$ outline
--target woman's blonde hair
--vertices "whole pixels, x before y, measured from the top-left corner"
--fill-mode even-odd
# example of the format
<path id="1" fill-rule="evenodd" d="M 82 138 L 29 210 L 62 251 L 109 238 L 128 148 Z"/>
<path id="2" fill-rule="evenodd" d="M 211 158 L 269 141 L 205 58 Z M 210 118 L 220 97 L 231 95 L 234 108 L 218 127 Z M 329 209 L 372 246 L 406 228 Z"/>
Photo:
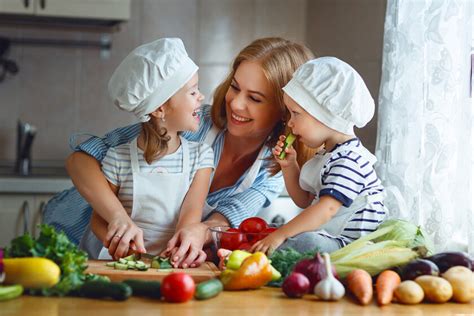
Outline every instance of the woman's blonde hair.
<path id="1" fill-rule="evenodd" d="M 287 84 L 298 67 L 314 57 L 313 53 L 305 46 L 282 38 L 274 37 L 256 39 L 242 50 L 239 53 L 232 63 L 231 71 L 227 77 L 216 89 L 214 93 L 211 115 L 214 124 L 220 129 L 224 128 L 226 121 L 226 110 L 225 97 L 237 69 L 243 61 L 259 61 L 264 73 L 274 92 L 275 105 L 281 112 L 282 119 L 274 128 L 270 138 L 265 145 L 273 147 L 281 134 L 287 134 L 289 130 L 285 128 L 288 115 L 286 108 L 283 101 L 283 93 L 282 88 Z M 298 153 L 298 162 L 301 166 L 314 154 L 313 150 L 299 142 L 293 146 Z M 268 168 L 273 176 L 280 171 L 280 166 L 272 157 Z"/>

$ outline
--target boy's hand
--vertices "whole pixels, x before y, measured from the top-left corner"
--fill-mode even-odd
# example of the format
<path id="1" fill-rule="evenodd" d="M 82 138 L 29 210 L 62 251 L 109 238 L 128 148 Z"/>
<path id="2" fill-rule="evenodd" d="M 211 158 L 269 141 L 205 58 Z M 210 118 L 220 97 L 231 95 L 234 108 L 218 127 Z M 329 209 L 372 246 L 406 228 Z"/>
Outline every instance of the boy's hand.
<path id="1" fill-rule="evenodd" d="M 291 146 L 285 148 L 286 156 L 284 159 L 280 159 L 279 156 L 283 150 L 286 137 L 285 135 L 280 135 L 279 139 L 273 149 L 272 152 L 276 160 L 281 167 L 283 169 L 292 165 L 297 164 L 297 154 L 295 149 Z"/>
<path id="2" fill-rule="evenodd" d="M 256 252 L 258 251 L 266 253 L 267 255 L 271 255 L 285 240 L 285 239 L 282 235 L 277 232 L 279 231 L 275 231 L 263 239 L 257 242 L 251 247 L 250 252 Z"/>

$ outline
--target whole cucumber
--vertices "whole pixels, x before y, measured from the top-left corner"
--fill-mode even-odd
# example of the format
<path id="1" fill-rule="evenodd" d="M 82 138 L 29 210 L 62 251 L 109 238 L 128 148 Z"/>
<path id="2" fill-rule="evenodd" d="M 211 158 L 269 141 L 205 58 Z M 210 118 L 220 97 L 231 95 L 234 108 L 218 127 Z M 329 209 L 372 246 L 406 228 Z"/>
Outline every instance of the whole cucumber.
<path id="1" fill-rule="evenodd" d="M 217 296 L 219 293 L 223 291 L 223 285 L 220 280 L 216 279 L 211 279 L 209 280 L 201 283 L 197 285 L 195 294 L 195 298 L 198 300 L 203 300 L 211 298 Z"/>
<path id="2" fill-rule="evenodd" d="M 128 299 L 132 295 L 132 290 L 130 286 L 125 283 L 110 282 L 100 281 L 88 281 L 83 284 L 80 289 L 80 296 L 91 298 L 98 298 L 96 299 L 105 298 L 110 298 L 121 301 Z"/>
<path id="3" fill-rule="evenodd" d="M 422 275 L 426 275 L 439 276 L 439 269 L 437 265 L 431 261 L 423 259 L 418 259 L 413 261 L 412 261 L 403 267 L 401 274 L 403 280 L 413 280 Z"/>
<path id="4" fill-rule="evenodd" d="M 472 260 L 466 253 L 462 252 L 442 252 L 444 253 L 439 253 L 425 259 L 433 262 L 439 267 L 440 273 L 444 273 L 445 271 L 454 266 L 464 266 L 472 270 Z"/>
<path id="5" fill-rule="evenodd" d="M 150 281 L 134 279 L 129 279 L 122 281 L 132 288 L 132 292 L 134 296 L 140 296 L 158 299 L 162 298 L 161 297 L 161 286 L 160 282 L 156 281 Z"/>

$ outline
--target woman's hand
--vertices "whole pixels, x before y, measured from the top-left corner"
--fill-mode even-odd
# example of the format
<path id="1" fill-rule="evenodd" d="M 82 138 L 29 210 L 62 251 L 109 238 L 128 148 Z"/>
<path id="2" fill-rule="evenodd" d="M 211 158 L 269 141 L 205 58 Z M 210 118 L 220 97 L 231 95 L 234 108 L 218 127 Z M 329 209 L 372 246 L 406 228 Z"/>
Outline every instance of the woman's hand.
<path id="1" fill-rule="evenodd" d="M 110 255 L 115 259 L 121 258 L 129 254 L 130 250 L 134 252 L 146 253 L 146 250 L 144 246 L 143 235 L 142 230 L 127 216 L 118 216 L 108 224 L 107 233 L 105 238 L 104 245 L 108 250 Z"/>
<path id="2" fill-rule="evenodd" d="M 277 162 L 281 167 L 282 169 L 286 168 L 295 164 L 297 164 L 297 154 L 295 149 L 291 146 L 285 148 L 286 155 L 284 159 L 280 159 L 279 156 L 283 150 L 284 146 L 284 142 L 286 137 L 285 135 L 280 135 L 279 139 L 273 149 L 272 152 Z"/>
<path id="3" fill-rule="evenodd" d="M 202 249 L 207 239 L 208 227 L 205 223 L 196 223 L 179 229 L 169 241 L 165 250 L 160 255 L 169 257 L 172 264 L 175 268 L 180 267 L 184 268 L 191 267 L 196 267 L 202 264 L 206 258 L 206 254 Z"/>

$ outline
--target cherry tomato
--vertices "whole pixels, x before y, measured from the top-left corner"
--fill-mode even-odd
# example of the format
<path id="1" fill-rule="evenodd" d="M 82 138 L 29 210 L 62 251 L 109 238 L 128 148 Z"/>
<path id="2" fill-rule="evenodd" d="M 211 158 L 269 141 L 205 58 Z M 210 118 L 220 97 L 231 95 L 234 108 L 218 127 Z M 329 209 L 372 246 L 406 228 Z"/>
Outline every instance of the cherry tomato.
<path id="1" fill-rule="evenodd" d="M 250 217 L 252 218 L 248 218 L 241 222 L 239 226 L 239 230 L 242 232 L 247 233 L 259 233 L 269 227 L 268 226 L 267 223 L 262 218 L 256 217 Z"/>
<path id="2" fill-rule="evenodd" d="M 235 250 L 239 248 L 240 244 L 241 244 L 247 241 L 246 240 L 245 235 L 235 228 L 230 228 L 225 232 L 221 234 L 220 241 L 220 247 L 226 249 L 231 250 Z"/>
<path id="3" fill-rule="evenodd" d="M 185 273 L 178 272 L 180 273 L 172 273 L 166 276 L 163 280 L 161 286 L 161 292 L 163 296 L 167 302 L 177 302 L 175 303 L 185 302 L 189 300 L 194 296 L 195 288 L 195 283 L 191 276 Z"/>

